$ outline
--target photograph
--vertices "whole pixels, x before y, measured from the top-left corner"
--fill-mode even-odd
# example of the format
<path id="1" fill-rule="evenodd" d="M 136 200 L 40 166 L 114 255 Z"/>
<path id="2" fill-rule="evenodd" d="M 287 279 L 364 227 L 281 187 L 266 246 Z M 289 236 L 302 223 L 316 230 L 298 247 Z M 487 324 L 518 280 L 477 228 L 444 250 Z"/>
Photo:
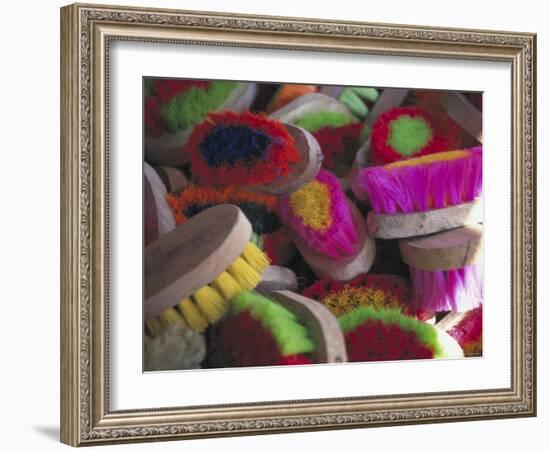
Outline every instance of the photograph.
<path id="1" fill-rule="evenodd" d="M 203 79 L 143 77 L 143 371 L 302 365 L 326 363 L 361 363 L 421 359 L 483 357 L 483 206 L 482 93 L 373 86 L 344 86 Z"/>
<path id="2" fill-rule="evenodd" d="M 492 419 L 533 418 L 537 413 L 536 127 L 537 35 L 525 22 L 513 28 L 485 9 L 478 22 L 424 21 L 425 14 L 394 21 L 363 14 L 317 16 L 304 8 L 294 16 L 214 11 L 155 7 L 73 4 L 60 8 L 60 329 L 60 441 L 75 446 L 246 436 L 272 434 L 396 426 L 400 431 L 418 425 L 458 422 L 484 421 L 484 431 Z M 440 433 L 433 443 L 449 445 L 448 433 Z"/>

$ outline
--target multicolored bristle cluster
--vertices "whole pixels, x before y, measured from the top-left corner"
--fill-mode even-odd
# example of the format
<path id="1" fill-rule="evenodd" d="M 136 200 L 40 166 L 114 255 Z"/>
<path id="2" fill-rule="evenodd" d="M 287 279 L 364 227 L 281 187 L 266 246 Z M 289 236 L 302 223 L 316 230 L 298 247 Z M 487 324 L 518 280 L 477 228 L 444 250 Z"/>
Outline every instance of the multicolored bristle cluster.
<path id="1" fill-rule="evenodd" d="M 467 312 L 462 320 L 454 327 L 448 333 L 457 341 L 464 351 L 465 356 L 482 356 L 482 325 L 483 319 L 482 304 L 479 307 Z"/>
<path id="2" fill-rule="evenodd" d="M 405 279 L 394 275 L 376 274 L 363 274 L 347 282 L 338 282 L 325 277 L 317 281 L 301 293 L 305 296 L 320 301 L 336 316 L 346 314 L 359 307 L 371 307 L 375 309 L 397 309 L 406 314 L 411 314 L 410 295 L 410 286 Z"/>
<path id="3" fill-rule="evenodd" d="M 233 299 L 230 316 L 220 323 L 215 332 L 215 342 L 218 364 L 222 366 L 231 366 L 236 367 L 274 365 L 307 364 L 312 362 L 305 354 L 311 353 L 315 348 L 314 344 L 309 337 L 307 328 L 300 324 L 297 317 L 291 312 L 274 301 L 255 292 L 251 291 L 242 293 Z"/>
<path id="4" fill-rule="evenodd" d="M 437 332 L 433 326 L 402 314 L 399 310 L 391 309 L 378 310 L 371 308 L 360 307 L 343 316 L 339 317 L 338 321 L 344 333 L 349 362 L 372 361 L 383 361 L 409 359 L 428 359 L 443 357 L 443 349 L 438 340 Z"/>
<path id="5" fill-rule="evenodd" d="M 144 107 L 145 121 L 145 127 L 148 133 L 154 136 L 159 136 L 165 130 L 173 132 L 180 130 L 188 129 L 205 118 L 207 113 L 220 107 L 230 96 L 237 86 L 236 82 L 228 81 L 181 80 L 173 79 L 147 79 L 145 85 L 146 94 Z"/>
<path id="6" fill-rule="evenodd" d="M 343 256 L 351 255 L 355 252 L 354 245 L 358 240 L 358 234 L 353 221 L 349 203 L 337 178 L 326 170 L 320 170 L 314 181 L 306 184 L 288 196 L 282 198 L 279 205 L 282 220 L 314 250 L 335 259 L 339 259 Z"/>
<path id="7" fill-rule="evenodd" d="M 300 160 L 300 155 L 295 146 L 294 140 L 284 125 L 277 121 L 268 119 L 265 115 L 259 115 L 248 112 L 238 113 L 229 111 L 221 113 L 210 113 L 202 123 L 195 126 L 185 148 L 190 155 L 192 170 L 199 180 L 203 183 L 214 185 L 255 185 L 271 183 L 291 173 L 291 166 Z"/>
<path id="8" fill-rule="evenodd" d="M 480 263 L 456 269 L 441 271 L 430 271 L 410 267 L 413 290 L 413 303 L 416 308 L 427 311 L 466 311 L 475 308 L 481 304 L 483 296 L 483 278 L 482 269 Z"/>
<path id="9" fill-rule="evenodd" d="M 321 111 L 304 115 L 294 124 L 305 129 L 313 134 L 320 146 L 323 154 L 323 160 L 322 167 L 326 169 L 334 172 L 338 175 L 344 175 L 348 170 L 356 151 L 360 145 L 362 140 L 363 124 L 352 122 L 350 115 L 342 112 L 341 111 Z"/>
<path id="10" fill-rule="evenodd" d="M 162 313 L 159 317 L 146 321 L 146 327 L 150 334 L 155 335 L 167 326 L 178 324 L 184 321 L 195 331 L 203 331 L 208 325 L 216 322 L 222 318 L 228 308 L 228 302 L 241 293 L 255 288 L 261 282 L 261 273 L 269 264 L 269 259 L 257 246 L 249 242 L 241 254 L 230 266 L 207 285 L 200 288 L 189 297 L 183 299 L 174 307 Z"/>
<path id="11" fill-rule="evenodd" d="M 446 144 L 444 139 L 434 133 L 428 115 L 420 109 L 407 107 L 399 107 L 382 113 L 373 126 L 371 136 L 374 164 L 385 164 L 411 157 L 425 155 L 446 150 Z"/>
<path id="12" fill-rule="evenodd" d="M 474 147 L 469 149 L 450 151 L 404 160 L 381 166 L 368 167 L 358 172 L 353 182 L 352 188 L 360 198 L 367 196 L 371 203 L 375 213 L 382 214 L 410 213 L 416 211 L 426 211 L 432 209 L 437 209 L 473 201 L 481 196 L 482 188 L 482 147 Z"/>
<path id="13" fill-rule="evenodd" d="M 276 210 L 277 198 L 273 195 L 257 193 L 233 186 L 221 187 L 190 185 L 181 191 L 168 194 L 167 199 L 176 220 L 176 224 L 180 224 L 197 214 L 213 206 L 221 204 L 234 204 L 240 208 L 252 225 L 253 232 L 259 235 L 274 233 L 280 229 L 281 224 Z"/>

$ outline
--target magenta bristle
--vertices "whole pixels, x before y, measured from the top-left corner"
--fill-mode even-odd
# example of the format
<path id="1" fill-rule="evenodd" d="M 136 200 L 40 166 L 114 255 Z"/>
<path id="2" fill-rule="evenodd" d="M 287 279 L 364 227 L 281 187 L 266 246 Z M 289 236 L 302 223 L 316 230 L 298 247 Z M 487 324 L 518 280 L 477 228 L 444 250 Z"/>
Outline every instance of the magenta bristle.
<path id="1" fill-rule="evenodd" d="M 477 264 L 456 269 L 444 271 L 428 271 L 410 267 L 413 290 L 413 300 L 415 309 L 425 311 L 465 311 L 473 309 L 481 304 L 483 295 L 483 282 L 481 264 Z"/>
<path id="2" fill-rule="evenodd" d="M 358 198 L 368 197 L 375 213 L 380 214 L 408 213 L 416 211 L 425 211 L 429 209 L 437 209 L 472 201 L 481 196 L 482 186 L 482 147 L 475 147 L 465 150 L 469 153 L 466 157 L 450 160 L 434 161 L 428 164 L 408 165 L 388 169 L 384 166 L 368 167 L 358 172 L 352 186 Z"/>
<path id="3" fill-rule="evenodd" d="M 354 245 L 358 242 L 358 234 L 351 213 L 349 203 L 337 178 L 326 170 L 321 170 L 315 179 L 328 187 L 330 199 L 330 210 L 331 221 L 330 226 L 324 230 L 317 230 L 303 223 L 300 217 L 294 214 L 289 202 L 289 196 L 281 199 L 279 207 L 283 221 L 292 229 L 314 250 L 335 259 L 348 255 L 352 255 L 355 251 Z"/>

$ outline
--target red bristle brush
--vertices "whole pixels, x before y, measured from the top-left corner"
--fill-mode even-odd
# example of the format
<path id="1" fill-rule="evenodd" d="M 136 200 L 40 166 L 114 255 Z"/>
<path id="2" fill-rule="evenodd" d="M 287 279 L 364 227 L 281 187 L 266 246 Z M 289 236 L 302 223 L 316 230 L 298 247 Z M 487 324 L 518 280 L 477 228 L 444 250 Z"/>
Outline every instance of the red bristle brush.
<path id="1" fill-rule="evenodd" d="M 483 320 L 482 305 L 461 315 L 461 320 L 449 330 L 449 334 L 454 337 L 464 350 L 465 356 L 469 357 L 482 356 L 483 352 L 482 343 L 482 336 Z"/>
<path id="2" fill-rule="evenodd" d="M 185 148 L 191 160 L 191 168 L 198 182 L 213 185 L 226 185 L 247 186 L 259 191 L 280 194 L 294 191 L 315 177 L 322 163 L 322 155 L 318 144 L 311 134 L 301 128 L 287 125 L 262 115 L 247 112 L 240 114 L 228 111 L 221 113 L 210 113 L 202 123 L 195 126 Z"/>
<path id="3" fill-rule="evenodd" d="M 372 206 L 367 218 L 367 227 L 370 234 L 375 237 L 385 239 L 401 238 L 427 234 L 482 221 L 481 204 L 478 200 L 482 193 L 482 147 L 474 148 L 444 152 L 400 161 L 382 166 L 368 167 L 357 172 L 351 186 L 358 198 L 368 198 Z"/>
<path id="4" fill-rule="evenodd" d="M 407 280 L 399 276 L 384 274 L 362 274 L 347 282 L 340 282 L 324 277 L 302 291 L 302 295 L 317 300 L 327 307 L 334 315 L 339 316 L 347 313 L 358 307 L 372 307 L 376 309 L 398 309 L 408 315 L 415 315 L 411 302 L 411 287 Z"/>
<path id="5" fill-rule="evenodd" d="M 217 324 L 210 336 L 210 353 L 207 365 L 211 367 L 235 367 L 304 364 L 328 362 L 343 362 L 347 360 L 343 336 L 336 320 L 324 307 L 306 298 L 288 291 L 277 291 L 268 298 L 256 292 L 251 291 L 240 294 L 233 300 L 228 316 Z"/>
<path id="6" fill-rule="evenodd" d="M 415 157 L 443 151 L 448 149 L 448 145 L 444 138 L 435 133 L 429 116 L 422 109 L 407 107 L 401 107 L 388 110 L 380 116 L 373 126 L 371 134 L 371 145 L 374 164 L 385 164 L 411 157 Z"/>
<path id="7" fill-rule="evenodd" d="M 458 343 L 448 334 L 437 327 L 405 315 L 395 309 L 379 309 L 360 307 L 338 318 L 338 322 L 344 332 L 349 362 L 402 360 L 444 358 L 462 358 L 464 355 Z"/>
<path id="8" fill-rule="evenodd" d="M 483 249 L 482 234 L 483 230 L 482 225 L 471 225 L 425 236 L 405 239 L 399 241 L 399 245 L 401 256 L 405 263 L 409 265 L 413 289 L 413 303 L 416 308 L 428 311 L 466 311 L 474 308 L 481 304 L 483 295 L 482 259 Z"/>
<path id="9" fill-rule="evenodd" d="M 320 276 L 327 274 L 335 279 L 348 280 L 361 273 L 368 271 L 372 264 L 375 252 L 374 240 L 367 236 L 363 218 L 353 203 L 347 199 L 337 178 L 328 171 L 321 170 L 314 181 L 310 182 L 288 196 L 281 198 L 279 208 L 282 220 L 287 226 L 298 249 L 310 267 Z"/>

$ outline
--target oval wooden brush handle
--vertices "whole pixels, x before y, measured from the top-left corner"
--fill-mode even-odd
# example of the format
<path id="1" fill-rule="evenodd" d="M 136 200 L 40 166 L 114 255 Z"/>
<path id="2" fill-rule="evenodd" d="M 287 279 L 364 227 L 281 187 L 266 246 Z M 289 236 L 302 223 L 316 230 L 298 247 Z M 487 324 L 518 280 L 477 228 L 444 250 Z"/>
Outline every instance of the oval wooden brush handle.
<path id="1" fill-rule="evenodd" d="M 448 115 L 474 138 L 480 143 L 483 143 L 482 124 L 482 114 L 468 99 L 465 95 L 457 93 L 453 93 L 444 95 L 442 101 Z"/>
<path id="2" fill-rule="evenodd" d="M 147 246 L 144 253 L 144 314 L 146 320 L 157 316 L 167 309 L 174 306 L 181 300 L 209 283 L 230 266 L 240 255 L 249 241 L 252 230 L 251 225 L 239 208 L 233 205 L 219 205 L 203 211 Z"/>
<path id="3" fill-rule="evenodd" d="M 375 240 L 368 236 L 363 217 L 356 207 L 352 202 L 348 201 L 349 206 L 351 211 L 352 219 L 358 234 L 358 241 L 354 246 L 355 253 L 350 256 L 345 256 L 337 260 L 313 250 L 298 234 L 291 231 L 292 238 L 296 246 L 307 263 L 314 272 L 320 277 L 325 275 L 335 280 L 344 281 L 350 280 L 360 274 L 368 272 L 372 265 L 375 257 Z"/>
<path id="4" fill-rule="evenodd" d="M 481 199 L 454 206 L 443 208 L 404 214 L 377 214 L 370 210 L 367 216 L 367 227 L 369 234 L 373 237 L 383 239 L 396 239 L 426 235 L 471 224 L 481 223 L 483 220 L 483 209 Z"/>
<path id="5" fill-rule="evenodd" d="M 173 192 L 181 190 L 187 187 L 189 183 L 189 181 L 185 174 L 180 170 L 176 168 L 167 166 L 156 166 L 155 169 L 157 173 L 164 183 L 166 188 L 167 192 Z"/>
<path id="6" fill-rule="evenodd" d="M 344 336 L 335 316 L 323 305 L 316 301 L 292 292 L 283 290 L 273 292 L 269 295 L 274 298 L 286 308 L 293 312 L 298 318 L 300 322 L 308 328 L 309 335 L 315 344 L 314 358 L 316 363 L 332 363 L 347 362 L 347 355 Z"/>
<path id="7" fill-rule="evenodd" d="M 158 235 L 162 235 L 174 229 L 176 225 L 174 217 L 166 198 L 167 190 L 164 183 L 155 170 L 155 169 L 146 163 L 145 162 L 143 171 L 145 180 L 147 181 L 150 191 L 146 190 L 144 199 L 146 203 L 145 214 L 147 215 L 152 213 L 150 211 L 154 209 L 158 224 Z M 154 201 L 154 208 L 151 207 L 150 202 Z M 146 220 L 152 220 L 148 217 L 145 217 Z"/>
<path id="8" fill-rule="evenodd" d="M 296 147 L 301 157 L 299 162 L 292 166 L 290 174 L 283 178 L 281 178 L 272 183 L 251 187 L 254 191 L 279 195 L 288 194 L 297 190 L 303 185 L 313 180 L 317 175 L 322 165 L 323 157 L 319 144 L 312 134 L 301 128 L 288 124 L 284 124 L 294 139 Z"/>
<path id="9" fill-rule="evenodd" d="M 474 264 L 481 258 L 483 251 L 483 244 L 482 239 L 483 229 L 482 225 L 471 225 L 430 235 L 400 240 L 398 244 L 403 261 L 410 266 L 419 269 L 431 271 L 442 270 L 451 270 Z"/>
<path id="10" fill-rule="evenodd" d="M 274 291 L 279 290 L 298 291 L 298 281 L 294 272 L 286 267 L 271 265 L 266 268 L 262 273 L 262 280 L 255 289 L 258 292 L 264 295 L 268 295 Z"/>

